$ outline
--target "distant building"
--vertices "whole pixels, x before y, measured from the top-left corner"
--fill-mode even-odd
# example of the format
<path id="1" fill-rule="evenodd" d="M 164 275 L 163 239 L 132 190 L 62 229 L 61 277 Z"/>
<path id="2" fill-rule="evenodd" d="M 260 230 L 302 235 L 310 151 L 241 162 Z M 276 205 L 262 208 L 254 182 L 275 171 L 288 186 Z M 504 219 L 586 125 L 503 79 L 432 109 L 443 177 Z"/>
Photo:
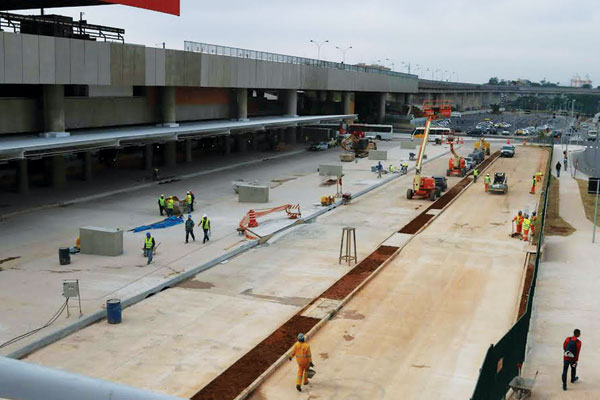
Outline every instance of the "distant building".
<path id="1" fill-rule="evenodd" d="M 592 80 L 590 79 L 589 75 L 586 74 L 585 79 L 582 79 L 577 73 L 571 80 L 571 87 L 583 87 L 584 85 L 588 85 L 592 86 Z"/>

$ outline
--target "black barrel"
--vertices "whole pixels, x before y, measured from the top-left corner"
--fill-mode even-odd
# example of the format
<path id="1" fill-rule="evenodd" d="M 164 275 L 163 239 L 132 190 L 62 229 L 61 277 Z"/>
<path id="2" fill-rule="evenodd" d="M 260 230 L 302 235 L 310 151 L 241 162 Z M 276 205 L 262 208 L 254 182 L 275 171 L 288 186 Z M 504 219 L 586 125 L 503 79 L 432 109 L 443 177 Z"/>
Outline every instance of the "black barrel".
<path id="1" fill-rule="evenodd" d="M 64 248 L 59 248 L 59 259 L 60 265 L 66 265 L 70 264 L 71 261 L 69 248 L 63 247 Z"/>

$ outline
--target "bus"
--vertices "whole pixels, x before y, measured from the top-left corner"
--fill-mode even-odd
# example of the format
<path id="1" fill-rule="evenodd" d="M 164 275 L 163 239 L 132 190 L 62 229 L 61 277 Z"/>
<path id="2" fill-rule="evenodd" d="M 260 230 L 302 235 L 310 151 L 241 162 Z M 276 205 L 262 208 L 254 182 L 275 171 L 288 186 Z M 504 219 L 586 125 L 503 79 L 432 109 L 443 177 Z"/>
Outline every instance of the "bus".
<path id="1" fill-rule="evenodd" d="M 442 140 L 447 139 L 448 136 L 453 134 L 451 128 L 431 126 L 429 134 L 429 141 L 434 142 L 438 139 Z M 416 127 L 411 134 L 411 140 L 417 139 L 421 139 L 423 136 L 425 131 L 425 127 Z"/>
<path id="2" fill-rule="evenodd" d="M 361 137 L 365 137 L 373 139 L 382 140 L 391 140 L 393 137 L 393 125 L 385 125 L 363 124 L 353 124 L 348 127 L 348 132 L 354 135 Z"/>

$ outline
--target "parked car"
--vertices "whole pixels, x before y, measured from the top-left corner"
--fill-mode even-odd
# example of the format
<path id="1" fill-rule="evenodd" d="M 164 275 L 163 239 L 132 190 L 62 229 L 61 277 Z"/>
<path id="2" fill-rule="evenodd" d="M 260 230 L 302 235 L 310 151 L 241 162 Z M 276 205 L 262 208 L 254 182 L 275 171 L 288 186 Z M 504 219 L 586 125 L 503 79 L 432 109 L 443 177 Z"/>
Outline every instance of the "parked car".
<path id="1" fill-rule="evenodd" d="M 510 134 L 511 133 L 507 130 L 503 130 L 502 133 L 503 136 L 509 136 Z"/>
<path id="2" fill-rule="evenodd" d="M 483 131 L 480 129 L 472 129 L 467 131 L 467 135 L 472 136 L 483 136 Z"/>
<path id="3" fill-rule="evenodd" d="M 329 148 L 329 144 L 326 142 L 319 142 L 317 143 L 313 143 L 309 148 L 310 151 L 319 151 L 326 150 Z"/>
<path id="4" fill-rule="evenodd" d="M 448 187 L 447 181 L 446 177 L 442 176 L 433 176 L 433 177 L 435 181 L 435 185 L 439 190 L 441 192 L 446 191 Z"/>
<path id="5" fill-rule="evenodd" d="M 476 162 L 477 165 L 482 162 L 484 161 L 485 157 L 484 152 L 480 150 L 474 150 L 473 152 L 468 155 L 468 157 L 472 157 Z"/>
<path id="6" fill-rule="evenodd" d="M 514 157 L 515 151 L 515 147 L 511 145 L 504 145 L 501 150 L 500 157 Z"/>
<path id="7" fill-rule="evenodd" d="M 465 166 L 468 171 L 474 168 L 476 164 L 476 162 L 474 158 L 470 157 L 465 157 Z"/>

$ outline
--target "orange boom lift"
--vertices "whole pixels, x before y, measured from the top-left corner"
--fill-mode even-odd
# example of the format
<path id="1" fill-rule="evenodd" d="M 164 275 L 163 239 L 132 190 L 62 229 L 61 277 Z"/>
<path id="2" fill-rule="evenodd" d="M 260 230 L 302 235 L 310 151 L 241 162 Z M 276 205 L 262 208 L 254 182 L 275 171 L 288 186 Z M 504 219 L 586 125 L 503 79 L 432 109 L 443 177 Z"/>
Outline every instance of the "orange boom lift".
<path id="1" fill-rule="evenodd" d="M 433 201 L 440 196 L 440 190 L 436 187 L 434 178 L 430 177 L 425 177 L 421 175 L 423 159 L 428 140 L 432 120 L 436 120 L 440 117 L 451 117 L 451 103 L 447 100 L 440 100 L 438 101 L 425 101 L 423 104 L 423 111 L 426 117 L 426 122 L 425 129 L 416 162 L 415 175 L 413 182 L 413 187 L 407 190 L 407 198 L 412 199 L 416 197 L 424 198 L 428 198 Z"/>

